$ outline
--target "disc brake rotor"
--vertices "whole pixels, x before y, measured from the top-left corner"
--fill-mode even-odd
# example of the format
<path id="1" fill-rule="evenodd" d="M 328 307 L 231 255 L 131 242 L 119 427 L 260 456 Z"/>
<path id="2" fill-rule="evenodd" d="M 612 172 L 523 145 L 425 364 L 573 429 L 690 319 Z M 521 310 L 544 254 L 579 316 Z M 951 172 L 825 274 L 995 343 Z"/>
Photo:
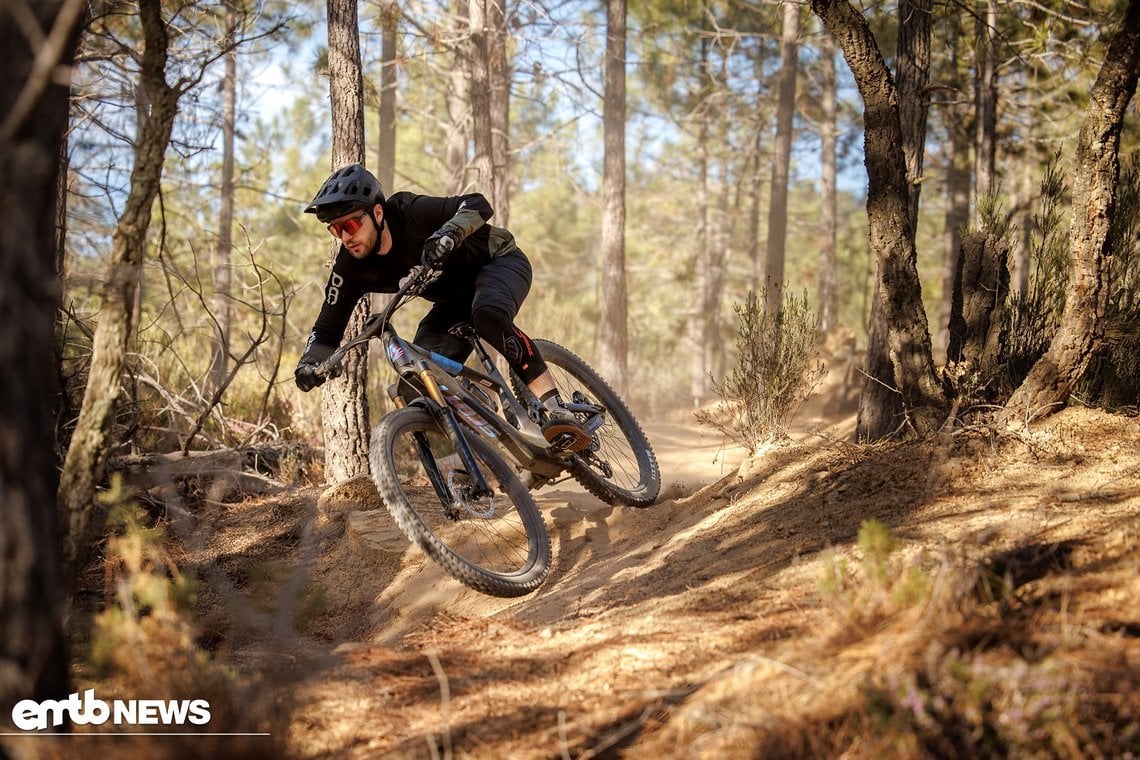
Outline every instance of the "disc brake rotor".
<path id="1" fill-rule="evenodd" d="M 494 516 L 495 509 L 494 496 L 488 496 L 481 500 L 470 498 L 473 485 L 469 476 L 464 470 L 452 470 L 448 475 L 448 487 L 455 501 L 455 506 L 460 507 L 472 516 L 482 519 L 486 519 Z"/>

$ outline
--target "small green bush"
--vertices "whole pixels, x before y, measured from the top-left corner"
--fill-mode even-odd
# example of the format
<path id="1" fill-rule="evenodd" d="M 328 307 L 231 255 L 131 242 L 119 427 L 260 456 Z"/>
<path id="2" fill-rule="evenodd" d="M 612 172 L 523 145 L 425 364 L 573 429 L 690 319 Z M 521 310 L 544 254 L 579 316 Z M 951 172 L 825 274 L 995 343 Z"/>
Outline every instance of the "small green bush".
<path id="1" fill-rule="evenodd" d="M 1004 385 L 1007 391 L 1019 386 L 1035 363 L 1044 355 L 1058 327 L 1063 309 L 1069 261 L 1067 227 L 1064 222 L 1064 205 L 1067 189 L 1059 166 L 1060 156 L 1059 152 L 1047 162 L 1040 186 L 1041 198 L 1038 212 L 1032 216 L 1036 234 L 1029 251 L 1030 275 L 1028 291 L 1022 294 L 1013 293 L 1004 312 L 1005 324 L 1002 333 L 1002 363 L 1005 369 Z"/>
<path id="2" fill-rule="evenodd" d="M 723 382 L 712 380 L 711 389 L 721 400 L 713 409 L 696 411 L 697 421 L 715 428 L 731 440 L 753 451 L 763 444 L 783 437 L 786 423 L 824 375 L 825 370 L 816 350 L 816 315 L 807 302 L 807 296 L 786 296 L 777 313 L 769 313 L 755 293 L 749 292 L 746 302 L 733 304 L 737 319 L 737 362 Z"/>
<path id="3" fill-rule="evenodd" d="M 850 622 L 865 626 L 879 619 L 922 602 L 929 597 L 931 582 L 929 573 L 913 560 L 899 555 L 903 545 L 883 522 L 873 519 L 862 522 L 857 535 L 857 544 L 861 555 L 858 567 L 854 568 L 833 550 L 827 553 L 822 574 L 816 583 L 822 596 L 833 604 L 839 613 Z"/>
<path id="4" fill-rule="evenodd" d="M 1090 362 L 1074 396 L 1085 402 L 1116 410 L 1140 408 L 1140 292 L 1140 273 L 1137 232 L 1140 227 L 1140 161 L 1135 155 L 1123 161 L 1116 191 L 1114 223 L 1108 239 L 1111 255 L 1102 344 Z M 1064 308 L 1070 254 L 1064 217 L 1067 188 L 1056 155 L 1047 165 L 1041 184 L 1040 208 L 1033 218 L 1036 233 L 1029 252 L 1031 271 L 1029 292 L 1013 295 L 1007 304 L 1002 339 L 1003 386 L 1009 391 L 1021 384 L 1036 361 L 1044 355 L 1059 326 Z"/>

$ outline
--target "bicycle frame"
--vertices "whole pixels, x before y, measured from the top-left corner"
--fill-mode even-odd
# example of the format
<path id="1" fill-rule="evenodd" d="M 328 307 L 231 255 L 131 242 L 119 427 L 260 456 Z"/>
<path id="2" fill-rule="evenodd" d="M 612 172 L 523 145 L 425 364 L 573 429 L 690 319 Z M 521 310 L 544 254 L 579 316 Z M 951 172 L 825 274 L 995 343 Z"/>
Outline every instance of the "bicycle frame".
<path id="1" fill-rule="evenodd" d="M 489 496 L 491 491 L 466 441 L 464 429 L 498 445 L 521 467 L 544 481 L 551 480 L 564 473 L 574 454 L 554 449 L 543 436 L 537 422 L 539 418 L 538 401 L 531 396 L 527 408 L 512 393 L 507 382 L 469 324 L 461 325 L 455 332 L 472 346 L 485 371 L 472 368 L 404 340 L 391 324 L 392 315 L 411 298 L 417 295 L 426 278 L 422 271 L 402 286 L 383 311 L 370 317 L 359 334 L 339 348 L 316 369 L 319 374 L 326 377 L 348 352 L 377 337 L 382 343 L 386 357 L 401 379 L 409 384 L 419 396 L 409 403 L 422 405 L 430 410 L 447 433 L 473 482 L 473 497 Z M 591 433 L 604 423 L 604 408 L 589 404 L 565 403 L 567 409 L 588 415 L 586 425 Z M 390 387 L 389 394 L 398 407 L 407 403 L 398 391 L 399 381 Z M 442 480 L 428 469 L 434 486 L 440 491 Z"/>

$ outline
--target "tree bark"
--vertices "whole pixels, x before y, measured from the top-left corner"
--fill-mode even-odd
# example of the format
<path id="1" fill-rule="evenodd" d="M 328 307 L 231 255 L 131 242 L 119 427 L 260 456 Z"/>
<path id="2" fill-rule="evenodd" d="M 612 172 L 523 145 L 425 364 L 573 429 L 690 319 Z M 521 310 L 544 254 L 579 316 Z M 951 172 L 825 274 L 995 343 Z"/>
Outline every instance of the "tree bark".
<path id="1" fill-rule="evenodd" d="M 821 236 L 818 279 L 819 295 L 819 330 L 824 336 L 834 332 L 838 326 L 838 269 L 836 253 L 837 231 L 837 86 L 834 41 L 825 35 L 820 41 L 822 122 L 820 127 L 821 145 Z"/>
<path id="2" fill-rule="evenodd" d="M 912 230 L 916 230 L 923 173 L 927 127 L 931 29 L 932 25 L 932 0 L 902 0 L 899 7 L 899 25 L 896 60 L 899 94 L 899 109 L 909 193 L 909 217 Z"/>
<path id="3" fill-rule="evenodd" d="M 956 102 L 945 107 L 946 138 L 943 143 L 944 147 L 945 200 L 943 261 L 941 277 L 942 289 L 939 312 L 939 321 L 934 342 L 940 354 L 944 354 L 948 343 L 948 330 L 953 301 L 962 233 L 969 221 L 969 199 L 971 174 L 969 158 L 969 135 L 964 125 L 967 121 L 961 105 Z M 949 32 L 950 71 L 947 83 L 953 93 L 963 92 L 963 86 L 959 66 L 958 46 L 961 24 L 961 12 L 955 12 L 948 22 Z"/>
<path id="4" fill-rule="evenodd" d="M 975 81 L 975 167 L 976 195 L 979 199 L 994 191 L 996 152 L 996 107 L 997 97 L 995 41 L 997 14 L 995 0 L 986 0 L 977 15 L 977 61 Z"/>
<path id="5" fill-rule="evenodd" d="M 160 0 L 141 0 L 139 11 L 145 43 L 141 61 L 141 89 L 149 106 L 137 139 L 128 197 L 113 234 L 112 259 L 103 292 L 94 339 L 89 376 L 80 413 L 63 466 L 59 491 L 60 505 L 69 524 L 65 541 L 65 556 L 73 572 L 87 556 L 89 535 L 95 528 L 95 490 L 104 477 L 106 460 L 112 446 L 111 431 L 128 345 L 136 325 L 135 305 L 145 256 L 153 203 L 158 195 L 165 158 L 181 92 L 167 83 L 165 76 L 168 41 Z"/>
<path id="6" fill-rule="evenodd" d="M 328 0 L 328 51 L 333 144 L 332 149 L 333 169 L 353 163 L 363 163 L 365 146 L 363 92 L 357 9 L 355 0 Z M 329 483 L 344 481 L 369 472 L 368 455 L 369 416 L 366 389 L 368 348 L 364 347 L 344 358 L 342 377 L 326 382 L 322 394 L 322 420 L 325 443 L 325 477 Z M 362 298 L 356 306 L 345 333 L 350 336 L 359 332 L 370 312 L 370 299 Z"/>
<path id="7" fill-rule="evenodd" d="M 1140 67 L 1140 0 L 1130 0 L 1125 16 L 1094 85 L 1078 138 L 1073 175 L 1073 215 L 1069 231 L 1070 269 L 1061 324 L 1048 349 L 1007 403 L 1003 415 L 1007 421 L 1029 421 L 1055 412 L 1064 404 L 1102 342 L 1113 254 L 1109 235 L 1116 213 L 1116 187 L 1119 176 L 1119 149 L 1125 112 L 1136 91 Z"/>
<path id="8" fill-rule="evenodd" d="M 689 323 L 689 330 L 691 345 L 690 368 L 690 393 L 694 409 L 698 408 L 704 403 L 708 388 L 709 357 L 708 342 L 711 338 L 708 319 L 708 307 L 711 291 L 711 234 L 710 230 L 711 200 L 709 173 L 709 120 L 708 109 L 702 109 L 697 115 L 698 128 L 695 160 L 698 168 L 698 177 L 694 191 L 693 206 L 695 210 L 695 235 L 693 313 Z M 703 39 L 699 43 L 701 71 L 708 67 L 708 42 Z"/>
<path id="9" fill-rule="evenodd" d="M 747 248 L 749 263 L 749 271 L 747 285 L 748 292 L 758 294 L 762 286 L 761 275 L 763 265 L 759 240 L 762 187 L 764 177 L 763 144 L 766 131 L 764 125 L 768 119 L 761 116 L 758 105 L 767 99 L 768 86 L 762 56 L 756 55 L 753 62 L 755 79 L 757 86 L 757 119 L 746 165 L 746 175 L 748 179 L 748 229 Z"/>
<path id="10" fill-rule="evenodd" d="M 471 44 L 456 46 L 453 52 L 453 65 L 447 76 L 448 89 L 446 106 L 449 124 L 445 150 L 447 173 L 445 188 L 447 195 L 460 195 L 468 189 L 467 183 L 469 122 L 471 110 L 469 79 L 469 69 L 465 54 L 470 52 Z M 458 38 L 462 30 L 458 28 L 461 24 L 469 29 L 469 22 L 462 22 L 470 15 L 468 0 L 457 0 L 453 18 L 458 19 L 454 33 Z"/>
<path id="11" fill-rule="evenodd" d="M 378 129 L 378 146 L 377 176 L 386 195 L 394 192 L 396 147 L 397 103 L 397 36 L 400 8 L 396 0 L 391 0 L 381 5 L 381 60 Z"/>
<path id="12" fill-rule="evenodd" d="M 1013 251 L 1014 263 L 1011 269 L 1011 293 L 1023 297 L 1030 292 L 1030 260 L 1034 230 L 1033 209 L 1036 203 L 1036 187 L 1033 176 L 1034 168 L 1028 155 L 1022 164 L 1020 172 L 1020 185 L 1016 207 L 1025 210 L 1019 216 L 1019 220 L 1015 227 L 1017 244 Z M 1025 141 L 1027 145 L 1032 145 L 1033 141 L 1031 137 Z"/>
<path id="13" fill-rule="evenodd" d="M 466 61 L 468 67 L 470 87 L 468 92 L 472 115 L 473 164 L 476 189 L 493 196 L 494 183 L 493 130 L 491 111 L 491 80 L 489 63 L 487 3 L 494 0 L 468 0 L 469 12 L 469 34 Z"/>
<path id="14" fill-rule="evenodd" d="M 505 0 L 487 0 L 486 10 L 489 95 L 489 103 L 491 130 L 491 160 L 492 170 L 490 190 L 495 224 L 500 227 L 508 227 L 510 220 L 510 97 L 512 69 L 507 52 L 509 37 Z"/>
<path id="15" fill-rule="evenodd" d="M 226 22 L 231 32 L 226 43 L 230 46 L 224 57 L 222 145 L 223 153 L 218 234 L 215 251 L 213 312 L 216 332 L 210 371 L 209 395 L 222 387 L 227 378 L 232 314 L 231 288 L 232 284 L 231 254 L 232 250 L 232 230 L 235 188 L 234 175 L 234 153 L 237 81 L 236 62 L 236 49 L 233 45 L 232 32 L 236 23 L 236 14 L 230 6 L 226 14 Z"/>
<path id="16" fill-rule="evenodd" d="M 69 692 L 68 652 L 63 626 L 66 583 L 61 571 L 56 490 L 58 484 L 55 448 L 55 388 L 47 379 L 55 376 L 55 321 L 61 301 L 60 282 L 56 274 L 58 188 L 62 185 L 61 149 L 68 122 L 68 86 L 59 82 L 70 71 L 85 3 L 78 0 L 43 0 L 27 10 L 45 39 L 33 48 L 6 8 L 0 10 L 0 67 L 6 73 L 0 85 L 0 281 L 0 322 L 0 360 L 7 369 L 0 378 L 0 615 L 0 720 L 6 724 L 15 703 L 23 699 L 64 699 Z"/>
<path id="17" fill-rule="evenodd" d="M 607 0 L 607 43 L 605 65 L 604 106 L 604 165 L 603 188 L 600 365 L 601 372 L 620 395 L 628 393 L 628 355 L 626 269 L 625 261 L 626 181 L 625 138 L 626 106 L 626 0 Z"/>
<path id="18" fill-rule="evenodd" d="M 942 423 L 946 401 L 934 369 L 929 332 L 921 297 L 921 285 L 917 270 L 914 231 L 910 223 L 906 165 L 901 149 L 902 141 L 897 88 L 865 19 L 845 0 L 813 0 L 812 7 L 843 51 L 864 102 L 865 158 L 869 182 L 867 203 L 870 245 L 876 256 L 877 290 L 872 312 L 879 311 L 881 331 L 876 333 L 873 319 L 868 370 L 861 398 L 857 435 L 864 440 L 880 439 L 908 426 L 920 436 L 937 429 Z M 879 406 L 868 400 L 882 398 L 885 393 L 896 397 L 902 408 L 901 418 L 878 414 Z M 871 366 L 870 358 L 876 351 L 887 360 L 884 366 Z"/>
<path id="19" fill-rule="evenodd" d="M 722 322 L 721 318 L 732 238 L 732 215 L 730 207 L 730 197 L 732 186 L 732 175 L 729 158 L 725 157 L 719 162 L 720 167 L 717 197 L 712 209 L 709 242 L 708 293 L 704 312 L 707 323 L 706 360 L 707 371 L 719 382 L 724 378 L 727 364 L 726 342 L 721 335 Z M 721 145 L 727 141 L 727 136 L 723 130 Z"/>
<path id="20" fill-rule="evenodd" d="M 783 8 L 783 21 L 781 37 L 781 65 L 778 88 L 778 105 L 772 164 L 771 192 L 769 198 L 768 229 L 765 265 L 765 309 L 774 315 L 778 310 L 782 300 L 786 251 L 788 182 L 795 107 L 799 26 L 799 3 L 785 0 Z"/>
<path id="21" fill-rule="evenodd" d="M 1002 314 L 1009 292 L 1008 243 L 984 232 L 971 232 L 964 237 L 953 289 L 953 302 L 949 324 L 947 360 L 950 364 L 965 365 L 987 377 L 991 375 L 999 360 Z"/>

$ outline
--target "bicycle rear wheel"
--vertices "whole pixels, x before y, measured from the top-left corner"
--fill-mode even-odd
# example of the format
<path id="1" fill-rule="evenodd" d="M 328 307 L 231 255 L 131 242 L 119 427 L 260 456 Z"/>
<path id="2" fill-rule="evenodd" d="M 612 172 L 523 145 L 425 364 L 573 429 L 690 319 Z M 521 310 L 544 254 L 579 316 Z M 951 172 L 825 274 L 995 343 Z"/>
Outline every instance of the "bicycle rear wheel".
<path id="1" fill-rule="evenodd" d="M 568 349 L 547 340 L 534 339 L 564 401 L 598 405 L 605 409 L 605 421 L 593 436 L 594 440 L 585 450 L 575 455 L 569 469 L 573 477 L 596 497 L 609 504 L 642 507 L 653 505 L 659 495 L 661 480 L 658 464 L 648 439 L 630 410 L 605 380 L 583 360 Z M 522 399 L 524 389 L 519 379 L 512 373 L 515 392 Z"/>
<path id="2" fill-rule="evenodd" d="M 450 575 L 478 592 L 510 598 L 534 591 L 543 582 L 551 566 L 550 537 L 538 508 L 512 468 L 483 439 L 468 435 L 469 446 L 493 492 L 490 497 L 472 498 L 470 480 L 451 441 L 429 410 L 412 406 L 389 413 L 373 431 L 370 458 L 373 476 L 387 507 L 401 529 Z"/>

